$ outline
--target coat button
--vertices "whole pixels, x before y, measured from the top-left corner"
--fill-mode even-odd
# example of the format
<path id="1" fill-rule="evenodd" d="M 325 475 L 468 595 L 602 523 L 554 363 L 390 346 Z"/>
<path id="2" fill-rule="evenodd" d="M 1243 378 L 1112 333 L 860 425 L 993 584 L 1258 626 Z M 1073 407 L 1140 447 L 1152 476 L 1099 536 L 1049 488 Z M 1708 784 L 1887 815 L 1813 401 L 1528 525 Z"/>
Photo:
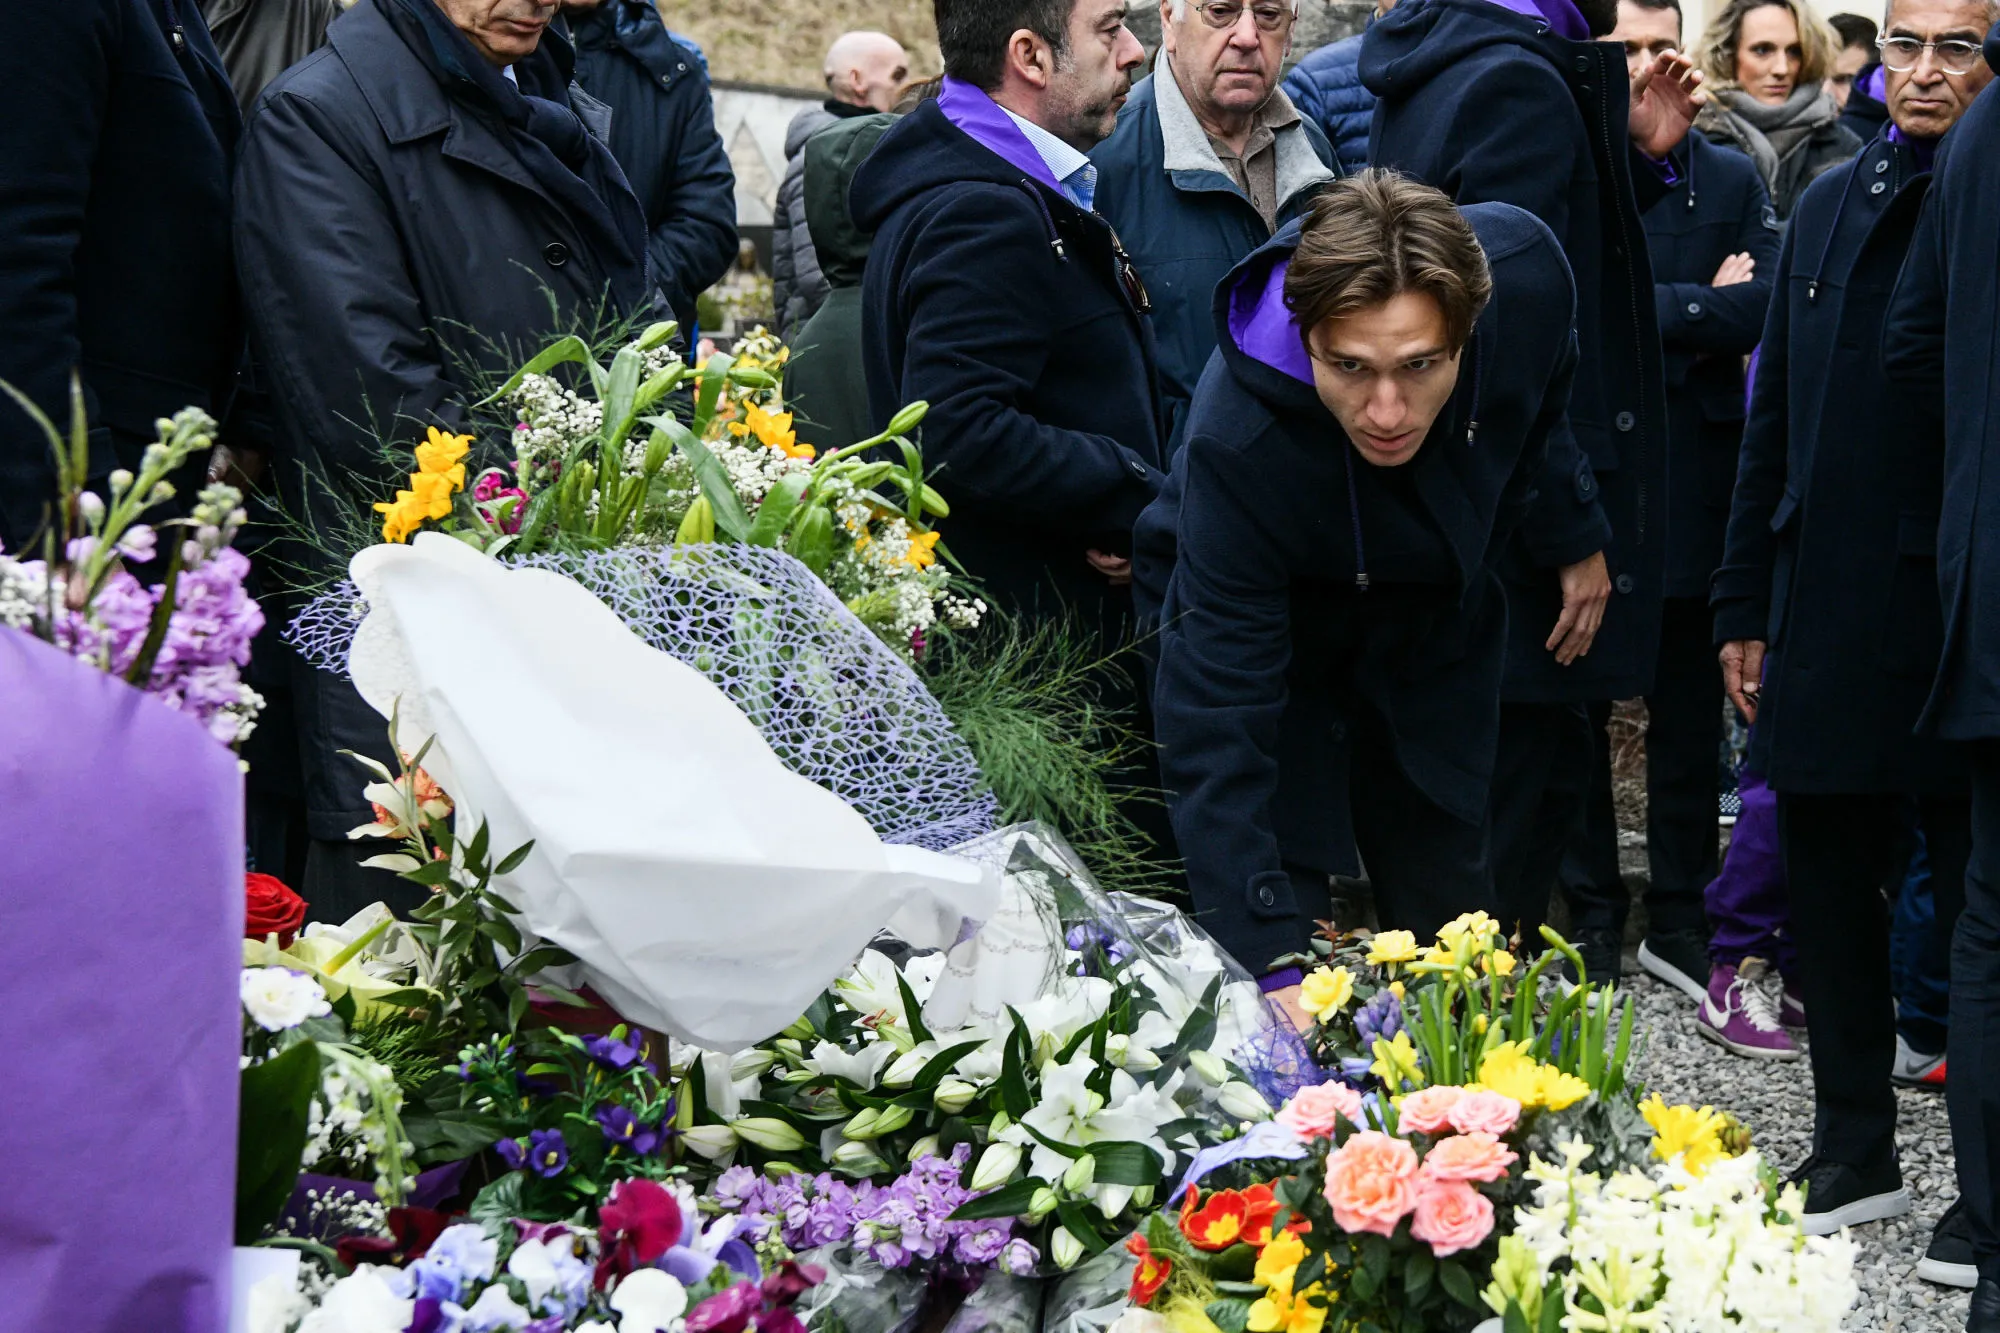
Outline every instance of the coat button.
<path id="1" fill-rule="evenodd" d="M 1630 574 L 1620 574 L 1614 581 L 1614 587 L 1619 594 L 1629 594 L 1634 590 L 1635 581 Z"/>
<path id="2" fill-rule="evenodd" d="M 1701 307 L 1699 302 L 1690 301 L 1686 307 L 1686 313 L 1692 316 L 1698 316 L 1701 312 Z"/>
<path id="3" fill-rule="evenodd" d="M 1881 181 L 1877 181 L 1870 186 L 1870 195 L 1878 195 L 1882 193 L 1886 190 L 1886 182 Z"/>
<path id="4" fill-rule="evenodd" d="M 1579 55 L 1575 57 L 1574 64 L 1577 71 L 1581 73 L 1588 73 L 1591 67 L 1591 62 L 1588 56 Z"/>
<path id="5" fill-rule="evenodd" d="M 1629 411 L 1621 411 L 1614 420 L 1617 429 L 1622 432 L 1629 432 L 1634 428 L 1636 421 L 1634 414 Z"/>
<path id="6" fill-rule="evenodd" d="M 1257 889 L 1257 898 L 1260 904 L 1267 908 L 1274 907 L 1276 898 L 1274 891 L 1270 885 L 1263 885 Z"/>
<path id="7" fill-rule="evenodd" d="M 1140 461 L 1135 459 L 1130 461 L 1129 466 L 1134 476 L 1142 480 L 1147 479 L 1149 474 L 1146 465 Z"/>
<path id="8" fill-rule="evenodd" d="M 560 242 L 551 242 L 543 249 L 543 256 L 549 266 L 559 268 L 565 265 L 569 258 L 569 251 L 566 245 Z"/>
<path id="9" fill-rule="evenodd" d="M 1874 169 L 1877 174 L 1883 174 L 1888 171 L 1890 164 L 1887 158 L 1877 160 Z"/>

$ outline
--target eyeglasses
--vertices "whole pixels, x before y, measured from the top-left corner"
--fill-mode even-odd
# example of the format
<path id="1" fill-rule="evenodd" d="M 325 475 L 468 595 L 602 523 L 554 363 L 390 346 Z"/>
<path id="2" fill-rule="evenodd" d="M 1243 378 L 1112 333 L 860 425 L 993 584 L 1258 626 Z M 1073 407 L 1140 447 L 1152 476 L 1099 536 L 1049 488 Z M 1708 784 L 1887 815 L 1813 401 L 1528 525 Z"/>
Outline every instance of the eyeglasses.
<path id="1" fill-rule="evenodd" d="M 1936 64 L 1945 73 L 1953 76 L 1966 74 L 1983 55 L 1980 43 L 1958 39 L 1935 41 L 1921 41 L 1915 37 L 1879 37 L 1876 44 L 1881 53 L 1883 66 L 1893 71 L 1906 72 L 1915 69 L 1926 50 L 1933 53 Z"/>
<path id="2" fill-rule="evenodd" d="M 1195 6 L 1202 18 L 1210 27 L 1221 30 L 1229 30 L 1237 27 L 1247 7 L 1251 14 L 1257 29 L 1264 32 L 1276 32 L 1288 23 L 1294 14 L 1290 5 L 1262 3 L 1247 6 L 1235 0 L 1212 0 Z"/>

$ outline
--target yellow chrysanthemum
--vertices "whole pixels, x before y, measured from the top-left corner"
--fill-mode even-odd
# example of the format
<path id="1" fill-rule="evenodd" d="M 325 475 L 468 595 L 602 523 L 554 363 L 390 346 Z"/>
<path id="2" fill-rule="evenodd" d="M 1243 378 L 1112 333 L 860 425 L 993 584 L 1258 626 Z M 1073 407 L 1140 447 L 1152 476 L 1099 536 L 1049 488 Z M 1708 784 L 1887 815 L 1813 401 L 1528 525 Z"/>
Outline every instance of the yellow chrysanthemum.
<path id="1" fill-rule="evenodd" d="M 1730 1155 L 1722 1140 L 1727 1118 L 1708 1105 L 1697 1110 L 1687 1105 L 1668 1106 L 1657 1092 L 1639 1105 L 1642 1115 L 1655 1134 L 1651 1150 L 1660 1161 L 1667 1161 L 1680 1154 L 1687 1171 L 1698 1176 L 1704 1174 L 1710 1166 Z"/>
<path id="2" fill-rule="evenodd" d="M 1316 969 L 1304 979 L 1300 993 L 1300 1006 L 1323 1022 L 1344 1008 L 1354 995 L 1354 977 L 1346 967 L 1328 968 L 1323 966 Z"/>
<path id="3" fill-rule="evenodd" d="M 1393 930 L 1379 933 L 1372 938 L 1366 959 L 1369 964 L 1377 966 L 1403 964 L 1414 960 L 1419 953 L 1414 933 L 1407 931 Z"/>

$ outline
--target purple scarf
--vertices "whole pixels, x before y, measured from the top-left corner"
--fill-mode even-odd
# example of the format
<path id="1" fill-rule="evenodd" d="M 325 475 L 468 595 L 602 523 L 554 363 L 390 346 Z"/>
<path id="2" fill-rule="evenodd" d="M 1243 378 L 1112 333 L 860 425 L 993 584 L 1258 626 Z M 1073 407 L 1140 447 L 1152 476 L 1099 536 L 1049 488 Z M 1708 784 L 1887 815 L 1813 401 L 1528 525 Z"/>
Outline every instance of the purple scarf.
<path id="1" fill-rule="evenodd" d="M 1061 194 L 1061 186 L 1036 148 L 1002 108 L 987 93 L 971 84 L 946 75 L 938 100 L 938 107 L 950 122 L 978 143 L 1012 166 Z"/>
<path id="2" fill-rule="evenodd" d="M 1556 34 L 1569 40 L 1585 42 L 1594 40 L 1585 19 L 1572 0 L 1492 0 L 1502 7 L 1527 16 L 1543 19 Z"/>

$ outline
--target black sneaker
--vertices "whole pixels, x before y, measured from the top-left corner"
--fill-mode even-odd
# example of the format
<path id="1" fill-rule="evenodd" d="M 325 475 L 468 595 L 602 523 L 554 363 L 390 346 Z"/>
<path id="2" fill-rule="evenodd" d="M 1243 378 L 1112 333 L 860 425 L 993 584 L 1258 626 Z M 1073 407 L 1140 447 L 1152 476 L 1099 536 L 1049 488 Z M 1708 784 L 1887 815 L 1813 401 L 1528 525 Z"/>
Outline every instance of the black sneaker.
<path id="1" fill-rule="evenodd" d="M 1924 1280 L 1942 1285 L 1969 1290 L 1977 1287 L 1978 1275 L 1968 1221 L 1961 1198 L 1953 1204 L 1936 1225 L 1922 1260 L 1917 1264 L 1916 1275 Z"/>
<path id="2" fill-rule="evenodd" d="M 1573 943 L 1584 964 L 1588 982 L 1601 988 L 1620 980 L 1622 969 L 1622 934 L 1607 928 L 1583 928 Z M 1565 962 L 1563 968 L 1564 977 L 1572 985 L 1580 983 L 1572 964 Z"/>
<path id="3" fill-rule="evenodd" d="M 1811 1156 L 1790 1178 L 1806 1190 L 1805 1213 L 1798 1220 L 1803 1232 L 1810 1236 L 1832 1235 L 1843 1228 L 1902 1216 L 1911 1212 L 1912 1200 L 1901 1180 L 1899 1167 L 1893 1157 L 1878 1167 L 1863 1169 Z"/>
<path id="4" fill-rule="evenodd" d="M 1707 998 L 1710 967 L 1707 936 L 1698 930 L 1649 933 L 1638 950 L 1638 961 L 1646 972 L 1679 990 L 1696 1004 L 1703 1004 Z"/>
<path id="5" fill-rule="evenodd" d="M 1968 1333 L 2000 1333 L 2000 1282 L 1993 1279 L 1981 1279 L 1977 1283 L 1969 1305 L 1968 1317 L 1965 1327 Z"/>

